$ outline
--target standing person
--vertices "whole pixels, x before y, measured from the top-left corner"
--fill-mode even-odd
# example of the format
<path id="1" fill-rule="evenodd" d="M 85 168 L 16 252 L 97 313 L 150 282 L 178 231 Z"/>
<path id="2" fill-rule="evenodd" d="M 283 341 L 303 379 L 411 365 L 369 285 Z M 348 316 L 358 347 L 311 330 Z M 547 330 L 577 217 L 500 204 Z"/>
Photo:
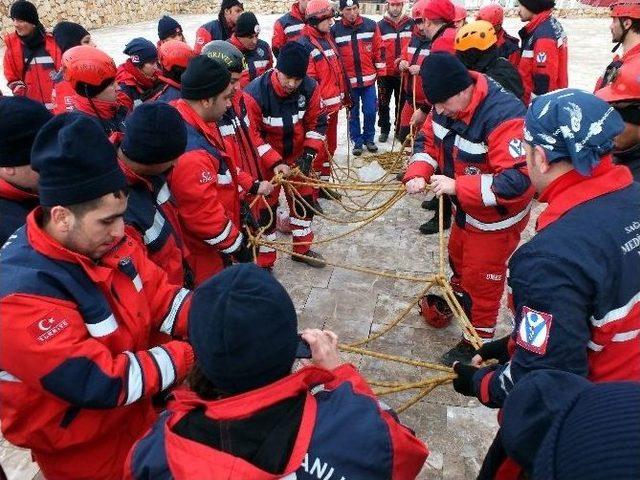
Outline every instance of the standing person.
<path id="1" fill-rule="evenodd" d="M 436 195 L 449 195 L 456 208 L 448 246 L 449 257 L 453 275 L 451 282 L 478 336 L 486 342 L 493 338 L 504 286 L 507 260 L 517 246 L 522 232 L 528 221 L 533 192 L 523 161 L 522 130 L 525 108 L 522 102 L 480 73 L 468 71 L 456 56 L 443 52 L 430 54 L 424 62 L 421 74 L 426 97 L 433 108 L 416 139 L 410 165 L 404 177 L 408 193 L 423 193 L 428 181 Z M 455 361 L 470 361 L 475 349 L 464 338 L 441 358 L 449 366 Z"/>
<path id="2" fill-rule="evenodd" d="M 591 94 L 575 89 L 564 89 L 534 99 L 525 118 L 524 146 L 529 174 L 540 200 L 549 205 L 538 218 L 536 235 L 516 251 L 509 262 L 509 285 L 512 289 L 515 320 L 513 333 L 480 349 L 470 365 L 455 364 L 454 369 L 460 376 L 454 382 L 455 389 L 464 395 L 475 396 L 485 405 L 496 408 L 502 406 L 514 388 L 532 372 L 542 369 L 560 370 L 583 376 L 594 382 L 640 381 L 640 350 L 638 346 L 640 311 L 638 300 L 640 261 L 637 226 L 640 222 L 640 185 L 634 182 L 628 169 L 613 164 L 611 157 L 615 137 L 624 129 L 623 121 L 611 106 Z M 505 456 L 498 434 L 482 466 L 489 471 L 500 465 Z M 482 360 L 499 359 L 499 365 L 479 368 Z"/>
<path id="3" fill-rule="evenodd" d="M 143 245 L 150 260 L 164 270 L 170 283 L 191 287 L 193 279 L 187 263 L 188 252 L 185 247 L 179 222 L 177 206 L 169 188 L 166 177 L 178 157 L 184 153 L 187 141 L 187 134 L 183 119 L 174 107 L 161 102 L 150 102 L 140 106 L 128 117 L 126 131 L 115 143 L 119 165 L 125 175 L 129 189 L 127 208 L 124 215 L 128 236 L 136 239 Z"/>
<path id="4" fill-rule="evenodd" d="M 240 88 L 244 88 L 254 79 L 261 75 L 266 71 L 273 67 L 273 63 L 271 49 L 267 42 L 258 38 L 260 31 L 260 26 L 254 13 L 250 12 L 243 12 L 237 19 L 235 31 L 228 41 L 242 52 L 245 60 L 246 66 L 240 80 Z"/>
<path id="5" fill-rule="evenodd" d="M 352 107 L 349 116 L 349 128 L 350 140 L 354 143 L 353 155 L 362 155 L 364 146 L 371 152 L 377 152 L 378 148 L 374 140 L 377 105 L 376 90 L 376 78 L 386 74 L 386 65 L 385 52 L 381 37 L 379 28 L 375 21 L 360 15 L 358 0 L 340 0 L 340 10 L 343 18 L 333 26 L 331 30 L 350 83 Z M 361 104 L 364 123 L 361 131 L 360 111 Z"/>
<path id="6" fill-rule="evenodd" d="M 409 480 L 417 477 L 428 455 L 426 445 L 398 421 L 395 413 L 382 407 L 365 380 L 352 365 L 343 363 L 339 357 L 337 336 L 331 331 L 306 330 L 299 336 L 295 308 L 284 287 L 271 275 L 252 265 L 238 265 L 227 270 L 202 285 L 194 295 L 189 335 L 193 342 L 197 364 L 189 380 L 189 390 L 176 392 L 168 411 L 130 451 L 124 478 L 140 480 L 150 477 L 183 480 L 199 478 L 278 479 L 318 480 L 320 464 L 323 477 L 381 480 Z M 291 374 L 301 341 L 308 343 L 312 355 L 307 366 Z"/>
<path id="7" fill-rule="evenodd" d="M 467 24 L 467 17 L 468 15 L 466 10 L 463 5 L 458 4 L 454 5 L 455 12 L 453 22 L 453 26 L 456 31 L 463 27 L 463 26 Z"/>
<path id="8" fill-rule="evenodd" d="M 40 206 L 28 215 L 27 223 L 0 255 L 0 389 L 2 433 L 9 442 L 30 450 L 45 478 L 84 480 L 120 480 L 128 449 L 157 418 L 150 397 L 182 382 L 193 363 L 193 352 L 189 343 L 173 339 L 158 347 L 148 340 L 158 331 L 175 337 L 186 337 L 191 296 L 188 290 L 169 284 L 165 273 L 149 260 L 140 245 L 125 235 L 123 217 L 127 204 L 127 182 L 117 163 L 115 151 L 95 121 L 73 111 L 55 117 L 39 131 L 32 149 L 32 166 L 40 174 L 39 187 Z"/>
<path id="9" fill-rule="evenodd" d="M 5 36 L 3 40 L 6 46 L 3 63 L 4 73 L 9 88 L 15 96 L 26 96 L 43 104 L 49 109 L 53 108 L 51 101 L 53 86 L 52 76 L 58 68 L 61 60 L 59 50 L 52 35 L 46 32 L 44 27 L 40 22 L 36 7 L 31 2 L 24 0 L 19 0 L 12 4 L 10 11 L 10 17 L 13 21 L 14 31 Z"/>
<path id="10" fill-rule="evenodd" d="M 327 116 L 321 105 L 321 92 L 317 82 L 308 76 L 309 51 L 298 42 L 289 42 L 282 47 L 275 69 L 269 71 L 251 82 L 245 90 L 247 94 L 247 107 L 254 140 L 264 169 L 271 176 L 279 174 L 290 178 L 292 168 L 299 167 L 303 175 L 309 176 L 315 158 L 325 147 Z M 298 186 L 297 190 L 301 198 L 295 198 L 289 189 L 284 190 L 292 210 L 291 221 L 294 253 L 291 260 L 317 268 L 324 268 L 327 264 L 321 254 L 311 249 L 314 236 L 312 226 L 314 211 L 307 205 L 314 205 L 314 192 L 311 186 Z M 272 268 L 276 260 L 276 251 L 261 253 L 260 265 L 266 268 Z M 261 217 L 275 219 L 279 187 L 270 198 L 271 215 L 267 210 Z M 265 230 L 266 235 L 275 234 L 275 220 Z M 304 177 L 296 176 L 291 179 L 304 181 Z"/>
<path id="11" fill-rule="evenodd" d="M 222 0 L 217 19 L 211 21 L 203 25 L 197 30 L 194 50 L 196 54 L 200 54 L 203 47 L 212 40 L 228 40 L 231 36 L 235 29 L 237 19 L 244 10 L 243 4 L 238 0 Z"/>
<path id="12" fill-rule="evenodd" d="M 331 159 L 335 153 L 337 146 L 337 132 L 339 112 L 343 106 L 349 104 L 349 89 L 346 75 L 338 54 L 338 50 L 330 31 L 334 22 L 333 8 L 327 0 L 311 0 L 307 6 L 306 17 L 307 22 L 298 41 L 310 51 L 309 67 L 306 74 L 315 80 L 320 88 L 321 102 L 327 116 L 326 149 L 322 149 L 316 157 L 314 168 L 322 181 L 329 182 L 331 178 Z M 339 199 L 342 195 L 328 188 L 323 188 L 318 192 L 321 197 L 329 199 Z"/>
<path id="13" fill-rule="evenodd" d="M 290 11 L 278 19 L 274 24 L 271 46 L 274 54 L 277 57 L 281 48 L 285 43 L 296 40 L 302 33 L 305 22 L 306 6 L 310 0 L 297 0 L 290 6 Z"/>
<path id="14" fill-rule="evenodd" d="M 156 100 L 168 103 L 180 98 L 181 84 L 181 76 L 185 71 L 189 62 L 195 55 L 192 48 L 184 42 L 177 40 L 169 40 L 162 43 L 158 49 L 158 64 L 160 68 L 160 72 L 157 77 L 159 86 L 156 89 L 155 93 L 151 96 L 151 100 Z"/>
<path id="15" fill-rule="evenodd" d="M 130 41 L 125 47 L 123 52 L 130 57 L 118 67 L 116 80 L 119 87 L 118 97 L 121 104 L 126 106 L 130 111 L 151 97 L 156 84 L 158 71 L 157 67 L 158 53 L 157 48 L 153 43 L 146 39 L 141 37 L 137 37 Z"/>
<path id="16" fill-rule="evenodd" d="M 72 98 L 73 110 L 90 116 L 98 120 L 107 136 L 124 130 L 123 122 L 127 114 L 127 108 L 118 103 L 116 80 L 117 69 L 113 60 L 110 56 L 95 47 L 83 45 L 71 48 L 63 56 L 64 79 L 69 82 L 75 92 Z"/>
<path id="17" fill-rule="evenodd" d="M 183 30 L 179 22 L 170 16 L 164 15 L 158 22 L 158 39 L 157 47 L 159 48 L 161 44 L 168 41 L 175 40 L 185 42 Z"/>
<path id="18" fill-rule="evenodd" d="M 267 182 L 260 183 L 238 168 L 225 150 L 224 142 L 216 124 L 231 105 L 233 90 L 228 69 L 206 56 L 200 55 L 192 59 L 182 77 L 182 98 L 173 104 L 186 122 L 188 139 L 185 153 L 179 158 L 169 177 L 169 186 L 177 202 L 181 225 L 187 248 L 190 253 L 189 260 L 196 286 L 234 262 L 250 262 L 254 258 L 242 231 L 240 191 L 255 194 L 269 194 L 273 186 Z"/>
<path id="19" fill-rule="evenodd" d="M 402 77 L 399 68 L 399 64 L 411 41 L 414 22 L 409 16 L 403 13 L 405 0 L 387 0 L 387 7 L 385 15 L 378 23 L 382 41 L 385 49 L 386 69 L 385 75 L 378 77 L 378 108 L 379 112 L 378 125 L 380 129 L 379 141 L 383 143 L 387 141 L 391 130 L 390 115 L 391 97 L 395 97 L 395 104 L 394 113 L 396 111 L 393 136 L 397 137 L 400 123 L 400 112 L 405 101 L 405 91 L 402 87 Z"/>
<path id="20" fill-rule="evenodd" d="M 95 46 L 89 33 L 82 25 L 71 22 L 64 21 L 58 23 L 53 30 L 53 35 L 62 55 L 71 48 L 81 45 Z M 66 112 L 73 111 L 73 100 L 74 90 L 70 83 L 64 79 L 64 69 L 61 64 L 60 69 L 55 74 L 53 78 L 54 86 L 53 86 L 51 102 L 54 105 L 52 110 L 54 114 L 58 114 Z"/>
<path id="21" fill-rule="evenodd" d="M 497 37 L 498 55 L 506 59 L 517 68 L 520 60 L 520 43 L 518 39 L 508 34 L 503 27 L 504 11 L 501 5 L 497 3 L 491 3 L 480 8 L 476 15 L 476 20 L 482 20 L 490 22 L 494 27 Z"/>
<path id="22" fill-rule="evenodd" d="M 0 219 L 0 248 L 19 227 L 24 226 L 28 213 L 38 206 L 38 174 L 30 167 L 31 153 L 31 148 L 37 133 L 44 124 L 52 118 L 52 114 L 40 103 L 24 97 L 0 97 Z"/>
<path id="23" fill-rule="evenodd" d="M 566 35 L 559 21 L 551 15 L 555 4 L 555 0 L 524 0 L 519 3 L 519 16 L 523 22 L 529 22 L 519 32 L 522 41 L 521 46 L 521 59 L 518 66 L 525 90 L 524 101 L 527 105 L 534 96 L 541 95 L 568 86 L 568 48 Z"/>

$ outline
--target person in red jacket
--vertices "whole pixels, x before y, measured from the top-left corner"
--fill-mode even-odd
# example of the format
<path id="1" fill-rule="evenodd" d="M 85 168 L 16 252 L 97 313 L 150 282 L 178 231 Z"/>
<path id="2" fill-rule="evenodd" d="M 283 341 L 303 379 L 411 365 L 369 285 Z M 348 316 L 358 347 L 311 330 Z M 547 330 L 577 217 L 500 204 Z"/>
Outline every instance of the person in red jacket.
<path id="1" fill-rule="evenodd" d="M 159 48 L 163 43 L 174 40 L 185 42 L 185 39 L 182 27 L 173 17 L 165 15 L 160 18 L 158 25 L 158 38 L 157 47 Z"/>
<path id="2" fill-rule="evenodd" d="M 374 141 L 377 104 L 375 83 L 378 76 L 386 75 L 386 66 L 385 51 L 382 41 L 379 28 L 376 22 L 360 15 L 358 0 L 340 0 L 341 21 L 334 24 L 331 30 L 350 83 L 352 107 L 349 114 L 349 129 L 350 139 L 354 146 L 353 155 L 362 155 L 364 145 L 371 152 L 377 152 L 378 148 Z M 361 131 L 360 112 L 361 102 L 364 121 L 363 128 Z"/>
<path id="3" fill-rule="evenodd" d="M 173 103 L 187 124 L 188 141 L 186 151 L 178 160 L 169 177 L 169 186 L 176 200 L 186 245 L 190 253 L 189 262 L 194 274 L 196 286 L 235 261 L 248 262 L 254 259 L 242 230 L 240 192 L 264 195 L 270 194 L 274 186 L 268 182 L 260 182 L 241 170 L 226 151 L 224 142 L 216 124 L 231 105 L 233 91 L 228 70 L 207 56 L 200 55 L 192 59 L 182 77 L 182 98 Z"/>
<path id="4" fill-rule="evenodd" d="M 403 13 L 405 0 L 387 0 L 387 10 L 384 16 L 378 23 L 385 51 L 386 65 L 386 75 L 378 77 L 378 108 L 379 112 L 378 125 L 380 129 L 379 142 L 386 142 L 391 129 L 390 116 L 391 97 L 395 96 L 395 105 L 394 112 L 397 112 L 394 125 L 394 136 L 398 136 L 398 131 L 400 123 L 400 112 L 405 102 L 405 88 L 401 88 L 402 80 L 399 64 L 408 48 L 411 40 L 415 22 L 407 15 Z"/>
<path id="5" fill-rule="evenodd" d="M 476 20 L 483 20 L 487 21 L 493 25 L 497 36 L 498 55 L 506 59 L 517 68 L 520 60 L 520 44 L 518 39 L 508 34 L 503 27 L 504 11 L 501 5 L 497 3 L 492 3 L 481 7 L 476 14 Z"/>
<path id="6" fill-rule="evenodd" d="M 63 21 L 58 23 L 53 30 L 53 36 L 62 54 L 71 48 L 81 45 L 95 46 L 89 33 L 84 27 L 79 24 L 72 22 Z M 53 78 L 54 85 L 53 88 L 51 102 L 54 106 L 52 110 L 54 114 L 58 114 L 66 112 L 73 111 L 73 96 L 75 92 L 70 83 L 64 79 L 64 69 L 60 68 Z"/>
<path id="7" fill-rule="evenodd" d="M 368 384 L 353 365 L 343 363 L 338 354 L 338 338 L 333 332 L 310 329 L 299 335 L 295 307 L 283 286 L 271 275 L 252 265 L 236 265 L 200 286 L 195 293 L 189 320 L 189 331 L 198 363 L 189 378 L 189 387 L 175 393 L 167 411 L 130 451 L 124 474 L 125 479 L 172 478 L 177 480 L 230 478 L 274 480 L 283 478 L 302 480 L 340 478 L 375 480 L 414 480 L 428 457 L 427 447 L 411 430 L 400 423 L 395 413 L 378 401 Z M 310 356 L 303 368 L 291 374 L 296 357 Z"/>
<path id="8" fill-rule="evenodd" d="M 82 45 L 69 49 L 63 56 L 63 63 L 64 79 L 69 82 L 74 91 L 72 98 L 73 111 L 77 111 L 97 119 L 102 126 L 106 135 L 109 136 L 114 133 L 123 131 L 123 122 L 128 109 L 118 103 L 116 80 L 116 67 L 112 58 L 101 50 L 91 46 Z"/>
<path id="9" fill-rule="evenodd" d="M 192 48 L 183 41 L 175 40 L 167 40 L 158 47 L 158 65 L 160 68 L 160 72 L 157 77 L 158 81 L 158 85 L 155 90 L 150 99 L 168 103 L 180 98 L 181 82 L 181 76 L 187 68 L 188 63 L 195 55 Z"/>
<path id="10" fill-rule="evenodd" d="M 273 27 L 273 32 L 271 45 L 273 53 L 277 57 L 281 48 L 285 43 L 296 40 L 301 35 L 305 22 L 305 14 L 307 5 L 310 0 L 299 0 L 292 3 L 289 12 L 276 20 Z"/>
<path id="11" fill-rule="evenodd" d="M 44 104 L 49 110 L 53 109 L 51 102 L 53 86 L 52 76 L 59 67 L 61 60 L 61 55 L 52 35 L 46 32 L 44 27 L 40 22 L 36 7 L 31 2 L 24 0 L 19 0 L 11 5 L 10 14 L 15 31 L 4 37 L 5 48 L 3 64 L 4 74 L 8 85 L 14 96 L 25 96 Z"/>
<path id="12" fill-rule="evenodd" d="M 237 19 L 236 27 L 234 32 L 228 41 L 242 52 L 245 60 L 246 66 L 242 74 L 240 81 L 240 88 L 244 88 L 254 79 L 261 75 L 272 67 L 273 63 L 271 49 L 268 43 L 258 38 L 260 31 L 260 26 L 254 13 L 250 12 L 243 12 Z"/>
<path id="13" fill-rule="evenodd" d="M 120 480 L 128 450 L 157 417 L 150 397 L 181 383 L 194 362 L 191 345 L 181 340 L 170 340 L 159 346 L 150 342 L 150 337 L 159 332 L 180 338 L 186 337 L 191 295 L 188 290 L 168 283 L 166 274 L 148 259 L 141 246 L 125 234 L 123 218 L 127 205 L 127 179 L 118 166 L 115 151 L 96 122 L 74 111 L 53 117 L 38 133 L 32 149 L 32 167 L 40 174 L 39 189 L 40 207 L 28 215 L 26 226 L 18 230 L 0 257 L 0 390 L 2 434 L 13 444 L 30 449 L 44 476 L 51 479 L 98 480 Z"/>
<path id="14" fill-rule="evenodd" d="M 555 0 L 524 0 L 519 3 L 519 15 L 522 21 L 528 23 L 519 33 L 522 41 L 521 46 L 521 59 L 518 67 L 525 89 L 524 101 L 527 105 L 534 96 L 541 95 L 568 86 L 568 48 L 566 35 L 559 21 L 551 15 L 555 4 Z"/>
<path id="15" fill-rule="evenodd" d="M 456 56 L 444 52 L 429 54 L 423 65 L 421 76 L 426 97 L 433 108 L 416 139 L 410 165 L 404 177 L 408 193 L 423 193 L 428 181 L 437 196 L 449 195 L 456 208 L 448 248 L 453 276 L 451 282 L 478 336 L 487 342 L 493 338 L 506 275 L 506 262 L 517 246 L 522 232 L 528 221 L 534 191 L 523 161 L 522 145 L 524 106 L 521 101 L 481 74 L 468 71 Z M 455 361 L 470 361 L 475 349 L 464 339 L 442 357 L 443 363 L 450 365 Z"/>
<path id="16" fill-rule="evenodd" d="M 308 76 L 309 50 L 298 42 L 289 42 L 281 49 L 275 69 L 269 71 L 251 82 L 245 90 L 247 94 L 246 101 L 249 120 L 263 168 L 270 178 L 274 175 L 281 174 L 285 177 L 291 177 L 293 168 L 297 166 L 304 176 L 295 175 L 290 179 L 302 181 L 311 173 L 314 159 L 325 147 L 327 116 L 321 104 L 321 93 L 317 82 Z M 284 189 L 292 211 L 291 219 L 293 243 L 292 261 L 305 263 L 313 268 L 322 268 L 327 265 L 321 254 L 311 249 L 314 236 L 312 226 L 314 211 L 307 206 L 314 205 L 314 191 L 312 187 L 299 185 L 295 196 L 290 189 Z M 269 207 L 271 214 L 267 211 L 260 217 L 273 220 L 264 232 L 268 241 L 275 232 L 275 210 L 279 191 L 278 187 L 270 199 Z M 276 260 L 276 251 L 270 251 L 260 255 L 259 265 L 268 268 L 272 268 Z"/>
<path id="17" fill-rule="evenodd" d="M 467 24 L 467 15 L 468 17 L 467 11 L 463 6 L 459 4 L 454 4 L 455 13 L 453 21 L 453 26 L 456 31 L 462 27 Z"/>
<path id="18" fill-rule="evenodd" d="M 212 40 L 228 40 L 234 31 L 237 19 L 244 10 L 243 4 L 238 0 L 223 0 L 221 4 L 217 19 L 211 21 L 199 27 L 196 33 L 196 38 L 194 48 L 195 54 L 200 54 L 203 47 Z"/>
<path id="19" fill-rule="evenodd" d="M 125 47 L 123 52 L 130 57 L 118 67 L 116 81 L 119 87 L 118 95 L 119 103 L 127 107 L 130 111 L 152 96 L 157 82 L 157 78 L 158 70 L 157 66 L 158 54 L 157 47 L 150 41 L 141 37 L 137 37 L 130 41 Z"/>
<path id="20" fill-rule="evenodd" d="M 307 24 L 304 28 L 298 42 L 303 44 L 310 52 L 309 66 L 306 74 L 317 81 L 320 89 L 322 103 L 328 118 L 326 149 L 320 151 L 315 160 L 314 169 L 323 181 L 328 182 L 331 177 L 331 166 L 330 159 L 335 153 L 337 146 L 337 138 L 338 116 L 341 108 L 349 103 L 349 97 L 346 73 L 338 55 L 338 49 L 331 35 L 330 30 L 334 22 L 333 15 L 333 8 L 327 0 L 312 0 L 307 4 L 306 14 Z M 342 196 L 333 190 L 322 188 L 319 193 L 321 197 L 329 199 L 338 199 Z"/>

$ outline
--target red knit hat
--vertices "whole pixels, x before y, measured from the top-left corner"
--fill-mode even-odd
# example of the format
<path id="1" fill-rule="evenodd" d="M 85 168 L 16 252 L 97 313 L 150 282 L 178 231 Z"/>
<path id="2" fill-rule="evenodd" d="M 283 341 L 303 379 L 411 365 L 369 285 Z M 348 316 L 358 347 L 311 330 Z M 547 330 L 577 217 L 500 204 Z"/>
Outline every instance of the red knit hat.
<path id="1" fill-rule="evenodd" d="M 430 0 L 424 5 L 422 13 L 423 18 L 434 21 L 438 19 L 447 23 L 453 22 L 455 15 L 455 8 L 453 4 L 450 0 Z"/>

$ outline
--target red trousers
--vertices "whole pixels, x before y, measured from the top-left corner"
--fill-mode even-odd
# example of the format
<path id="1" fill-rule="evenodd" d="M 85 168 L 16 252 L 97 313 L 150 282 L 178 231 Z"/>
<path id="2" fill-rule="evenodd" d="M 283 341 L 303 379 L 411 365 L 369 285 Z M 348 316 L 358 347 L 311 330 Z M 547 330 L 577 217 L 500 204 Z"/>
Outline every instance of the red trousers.
<path id="1" fill-rule="evenodd" d="M 318 153 L 315 159 L 313 167 L 315 171 L 319 174 L 321 180 L 326 181 L 330 181 L 331 171 L 330 155 L 332 157 L 335 153 L 337 146 L 337 136 L 338 118 L 340 110 L 336 111 L 328 114 L 328 123 L 326 137 L 326 146 L 327 148 Z"/>
<path id="2" fill-rule="evenodd" d="M 484 340 L 491 340 L 494 335 L 500 303 L 504 289 L 507 266 L 507 262 L 519 243 L 522 228 L 518 229 L 495 232 L 476 232 L 464 230 L 454 223 L 451 228 L 451 232 L 448 247 L 450 264 L 454 273 L 451 280 L 452 286 L 456 292 L 471 322 L 479 336 Z"/>

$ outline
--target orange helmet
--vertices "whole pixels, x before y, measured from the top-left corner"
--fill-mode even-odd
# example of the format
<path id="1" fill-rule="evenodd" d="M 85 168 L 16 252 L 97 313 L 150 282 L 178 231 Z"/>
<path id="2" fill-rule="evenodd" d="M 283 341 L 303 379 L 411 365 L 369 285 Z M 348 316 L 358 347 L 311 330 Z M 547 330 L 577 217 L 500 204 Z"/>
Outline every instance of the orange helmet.
<path id="1" fill-rule="evenodd" d="M 632 101 L 640 101 L 640 57 L 632 57 L 625 61 L 613 76 L 613 79 L 604 87 L 595 92 L 596 96 L 610 103 Z"/>
<path id="2" fill-rule="evenodd" d="M 111 83 L 115 80 L 117 70 L 113 59 L 106 53 L 92 46 L 80 45 L 67 50 L 63 55 L 62 59 L 64 71 L 64 79 L 69 82 L 78 93 L 87 96 L 95 96 L 88 93 L 90 91 L 99 93 Z"/>
<path id="3" fill-rule="evenodd" d="M 483 20 L 478 20 L 465 25 L 458 30 L 456 34 L 454 46 L 456 51 L 463 52 L 472 49 L 476 49 L 481 51 L 485 51 L 497 43 L 497 38 L 493 24 Z"/>
<path id="4" fill-rule="evenodd" d="M 177 40 L 170 40 L 160 45 L 158 49 L 158 61 L 163 70 L 170 71 L 175 67 L 186 69 L 189 60 L 195 56 L 195 53 L 191 47 L 184 42 Z"/>
<path id="5" fill-rule="evenodd" d="M 334 14 L 333 8 L 328 0 L 310 0 L 307 5 L 305 12 L 306 20 L 313 19 L 316 25 L 322 21 L 329 18 L 333 18 Z"/>
<path id="6" fill-rule="evenodd" d="M 631 0 L 622 1 L 611 6 L 611 17 L 616 18 L 624 17 L 634 19 L 640 19 L 640 2 Z"/>
<path id="7" fill-rule="evenodd" d="M 461 5 L 457 4 L 454 5 L 454 12 L 455 10 L 453 22 L 456 22 L 464 20 L 466 20 L 467 16 L 467 12 L 465 8 Z"/>
<path id="8" fill-rule="evenodd" d="M 420 313 L 427 324 L 435 328 L 444 328 L 448 326 L 453 318 L 453 314 L 445 299 L 440 296 L 433 294 L 428 294 L 420 299 L 419 304 Z"/>
<path id="9" fill-rule="evenodd" d="M 501 26 L 503 22 L 504 18 L 504 10 L 500 5 L 496 3 L 492 3 L 484 6 L 479 9 L 476 15 L 476 20 L 484 20 L 490 22 L 494 26 Z"/>

